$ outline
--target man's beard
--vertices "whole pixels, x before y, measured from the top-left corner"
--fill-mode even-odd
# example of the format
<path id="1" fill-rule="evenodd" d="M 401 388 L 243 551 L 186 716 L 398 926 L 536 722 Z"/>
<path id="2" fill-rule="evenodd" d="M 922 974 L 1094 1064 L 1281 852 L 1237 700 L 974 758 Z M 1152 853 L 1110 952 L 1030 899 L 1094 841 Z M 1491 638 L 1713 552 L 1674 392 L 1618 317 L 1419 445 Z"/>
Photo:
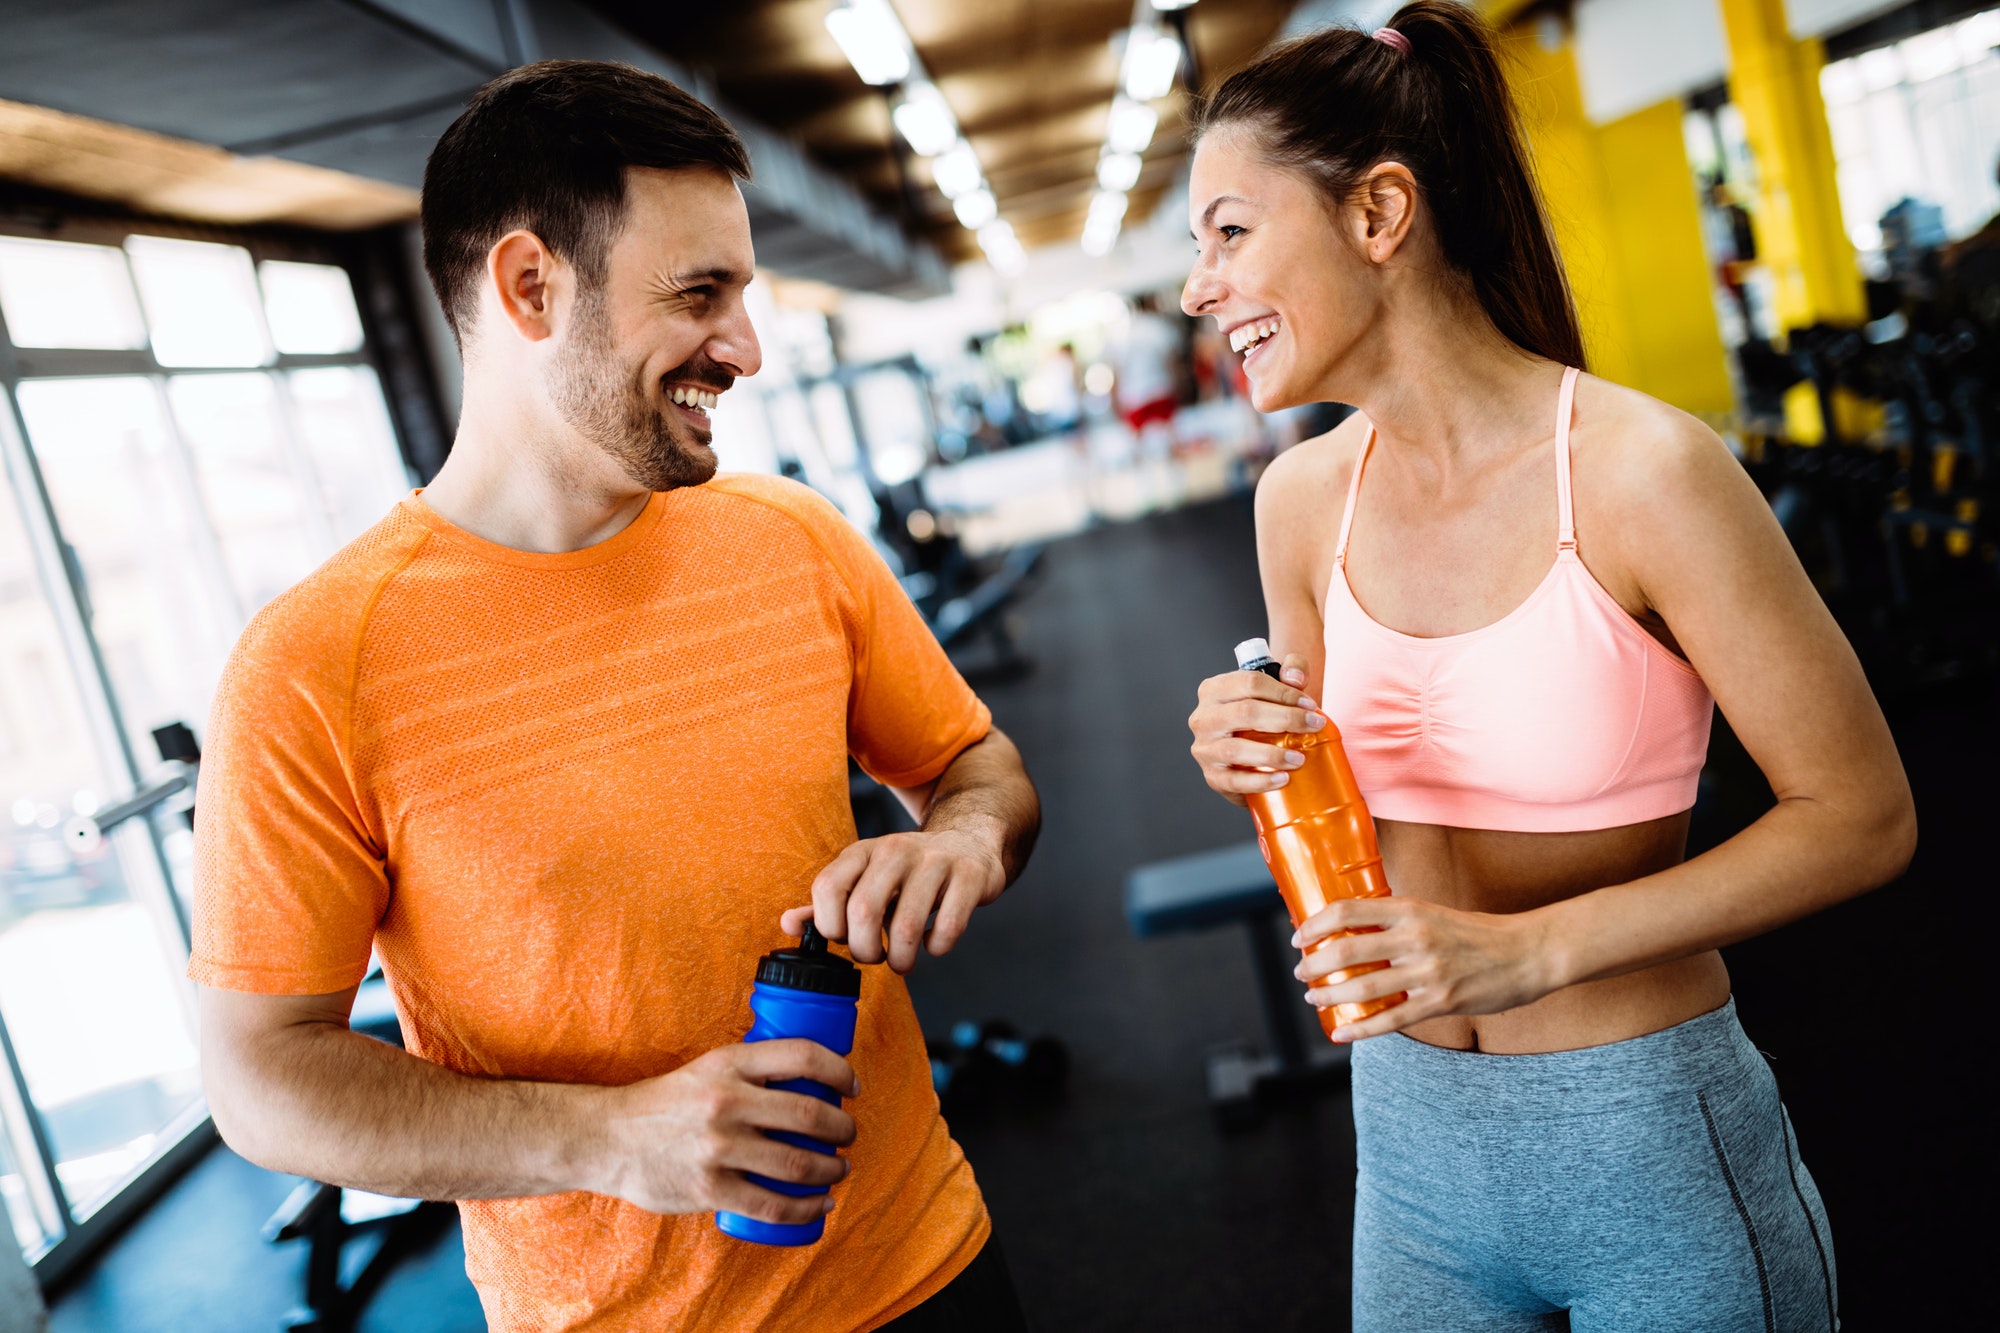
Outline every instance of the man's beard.
<path id="1" fill-rule="evenodd" d="M 584 293 L 578 310 L 574 349 L 555 370 L 551 390 L 555 406 L 569 425 L 615 460 L 635 484 L 656 492 L 705 483 L 715 474 L 717 463 L 708 432 L 689 425 L 669 406 L 656 405 L 620 364 L 611 343 L 610 326 L 600 292 Z M 719 391 L 728 388 L 734 378 L 703 357 L 670 373 L 663 381 L 699 383 Z"/>

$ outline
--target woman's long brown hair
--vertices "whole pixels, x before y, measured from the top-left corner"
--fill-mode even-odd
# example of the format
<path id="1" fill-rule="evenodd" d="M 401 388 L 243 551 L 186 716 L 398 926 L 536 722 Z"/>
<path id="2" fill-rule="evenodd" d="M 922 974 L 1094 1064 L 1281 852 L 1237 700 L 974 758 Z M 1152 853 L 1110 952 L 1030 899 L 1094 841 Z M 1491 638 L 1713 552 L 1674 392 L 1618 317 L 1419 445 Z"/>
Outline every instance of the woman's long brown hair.
<path id="1" fill-rule="evenodd" d="M 1430 216 L 1444 260 L 1468 285 L 1500 334 L 1531 353 L 1580 369 L 1586 363 L 1577 314 L 1538 188 L 1529 170 L 1515 111 L 1488 25 L 1473 10 L 1450 0 L 1416 0 L 1398 10 L 1388 26 L 1408 39 L 1408 52 L 1352 28 L 1329 28 L 1278 46 L 1227 79 L 1198 112 L 1196 135 L 1230 125 L 1246 128 L 1273 163 L 1302 172 L 1336 206 L 1350 202 L 1371 167 L 1397 161 L 1410 169 Z"/>

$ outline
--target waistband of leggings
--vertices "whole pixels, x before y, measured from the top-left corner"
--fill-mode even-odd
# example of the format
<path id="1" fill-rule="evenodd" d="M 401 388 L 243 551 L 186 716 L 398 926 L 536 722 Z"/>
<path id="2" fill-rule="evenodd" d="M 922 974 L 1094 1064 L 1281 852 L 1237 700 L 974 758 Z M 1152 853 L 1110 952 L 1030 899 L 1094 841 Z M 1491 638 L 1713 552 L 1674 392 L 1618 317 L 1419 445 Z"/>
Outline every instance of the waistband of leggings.
<path id="1" fill-rule="evenodd" d="M 1353 1053 L 1354 1088 L 1358 1098 L 1379 1091 L 1403 1094 L 1467 1119 L 1556 1118 L 1609 1111 L 1732 1082 L 1762 1067 L 1762 1059 L 1740 1027 L 1732 998 L 1718 1008 L 1666 1029 L 1606 1045 L 1554 1052 L 1514 1055 L 1462 1051 L 1430 1045 L 1397 1033 L 1356 1043 Z"/>

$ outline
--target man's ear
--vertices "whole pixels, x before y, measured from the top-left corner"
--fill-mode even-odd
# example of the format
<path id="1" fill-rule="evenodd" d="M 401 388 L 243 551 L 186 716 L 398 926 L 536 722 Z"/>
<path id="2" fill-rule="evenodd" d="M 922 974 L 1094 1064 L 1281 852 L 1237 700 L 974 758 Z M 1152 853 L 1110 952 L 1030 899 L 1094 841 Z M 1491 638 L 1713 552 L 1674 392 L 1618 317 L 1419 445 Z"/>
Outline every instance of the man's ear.
<path id="1" fill-rule="evenodd" d="M 1417 192 L 1413 175 L 1403 164 L 1391 161 L 1376 165 L 1362 182 L 1357 197 L 1362 248 L 1370 261 L 1380 264 L 1392 257 L 1408 237 L 1416 211 Z"/>
<path id="2" fill-rule="evenodd" d="M 504 235 L 489 252 L 487 264 L 487 287 L 518 336 L 533 343 L 549 338 L 555 331 L 554 293 L 561 282 L 557 274 L 557 261 L 543 241 L 531 231 L 517 229 Z"/>

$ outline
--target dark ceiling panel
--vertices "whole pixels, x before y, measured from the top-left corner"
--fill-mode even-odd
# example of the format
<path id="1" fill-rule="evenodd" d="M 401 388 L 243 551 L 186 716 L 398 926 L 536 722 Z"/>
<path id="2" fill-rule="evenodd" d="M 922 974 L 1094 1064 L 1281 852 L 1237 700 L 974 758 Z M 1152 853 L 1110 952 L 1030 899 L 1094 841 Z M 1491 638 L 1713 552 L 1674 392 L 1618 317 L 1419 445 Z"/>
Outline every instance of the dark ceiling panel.
<path id="1" fill-rule="evenodd" d="M 438 137 L 458 115 L 460 108 L 457 104 L 413 118 L 369 126 L 287 147 L 280 155 L 290 159 L 421 189 L 424 165 Z"/>
<path id="2" fill-rule="evenodd" d="M 0 44 L 0 96 L 211 143 L 266 145 L 316 128 L 428 105 L 478 86 L 489 73 L 431 43 L 334 0 L 69 0 L 61 4 L 9 7 Z"/>

